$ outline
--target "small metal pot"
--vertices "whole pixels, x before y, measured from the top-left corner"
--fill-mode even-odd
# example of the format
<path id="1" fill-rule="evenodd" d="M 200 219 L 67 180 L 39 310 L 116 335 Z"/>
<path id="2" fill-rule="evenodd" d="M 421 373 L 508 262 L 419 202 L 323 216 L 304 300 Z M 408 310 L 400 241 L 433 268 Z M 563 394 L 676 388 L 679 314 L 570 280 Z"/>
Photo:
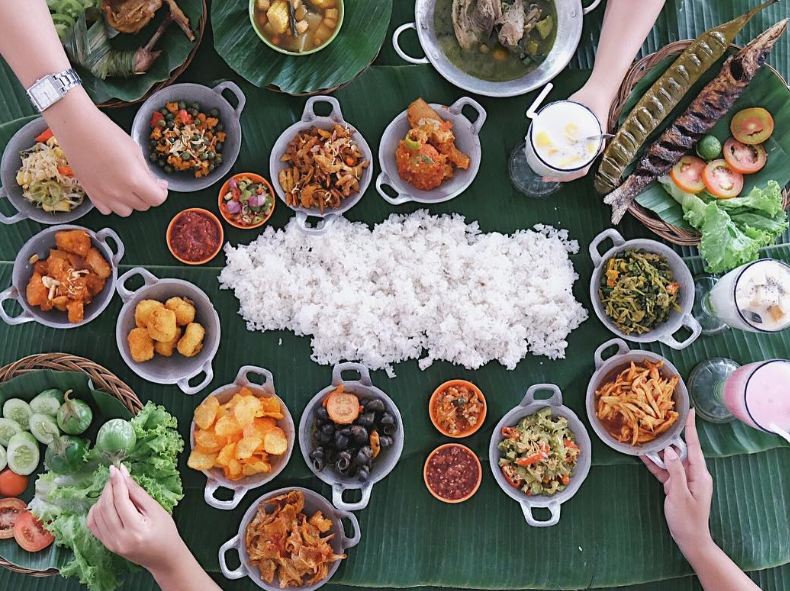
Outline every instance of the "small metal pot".
<path id="1" fill-rule="evenodd" d="M 232 81 L 225 81 L 211 88 L 199 84 L 189 83 L 174 84 L 154 93 L 141 106 L 136 114 L 132 125 L 131 136 L 141 148 L 151 171 L 155 176 L 167 180 L 169 189 L 180 192 L 192 192 L 204 189 L 222 179 L 231 169 L 238 157 L 242 139 L 242 132 L 240 117 L 246 103 L 246 98 L 240 87 Z M 217 109 L 226 134 L 222 155 L 222 164 L 205 177 L 195 178 L 190 171 L 176 172 L 168 175 L 156 164 L 148 160 L 149 147 L 150 122 L 152 114 L 162 108 L 167 102 L 198 102 L 203 110 Z M 237 104 L 235 109 L 223 95 L 226 90 L 236 97 Z"/>
<path id="2" fill-rule="evenodd" d="M 548 527 L 556 525 L 560 520 L 561 506 L 576 494 L 589 473 L 591 463 L 592 445 L 588 434 L 583 424 L 572 410 L 562 404 L 562 393 L 558 386 L 553 384 L 537 384 L 530 387 L 519 405 L 507 413 L 494 428 L 489 447 L 489 462 L 494 478 L 505 493 L 519 503 L 527 524 L 533 527 Z M 503 440 L 502 428 L 515 425 L 521 420 L 536 413 L 547 406 L 551 408 L 552 414 L 567 418 L 570 429 L 574 434 L 581 453 L 569 483 L 566 489 L 551 496 L 529 496 L 508 483 L 499 466 L 500 452 L 497 445 Z M 548 509 L 552 515 L 548 521 L 540 521 L 535 519 L 532 512 L 535 507 Z M 543 389 L 552 392 L 551 398 L 536 401 L 535 394 Z"/>
<path id="3" fill-rule="evenodd" d="M 35 144 L 35 138 L 48 128 L 46 121 L 39 117 L 26 124 L 15 133 L 7 144 L 0 163 L 0 179 L 2 183 L 0 190 L 0 199 L 7 198 L 18 213 L 11 216 L 6 216 L 0 213 L 0 224 L 12 224 L 25 219 L 30 219 L 46 225 L 69 223 L 81 218 L 93 209 L 93 204 L 86 195 L 81 204 L 68 212 L 46 212 L 29 201 L 24 197 L 22 188 L 16 183 L 16 175 L 22 164 L 20 152 L 30 148 Z"/>
<path id="4" fill-rule="evenodd" d="M 595 372 L 588 385 L 586 396 L 586 409 L 590 423 L 597 435 L 606 445 L 624 454 L 635 456 L 645 455 L 662 469 L 666 467 L 659 453 L 670 447 L 677 448 L 680 458 L 685 461 L 688 453 L 687 447 L 682 435 L 690 408 L 689 395 L 686 385 L 676 367 L 664 357 L 648 351 L 637 350 L 631 351 L 624 340 L 616 338 L 603 343 L 594 353 Z M 646 360 L 653 362 L 663 361 L 663 366 L 660 371 L 662 375 L 668 378 L 675 376 L 680 377 L 674 395 L 676 412 L 680 413 L 678 419 L 670 429 L 651 442 L 638 446 L 622 443 L 612 437 L 597 417 L 596 410 L 595 392 L 606 382 L 612 380 L 632 363 L 640 363 Z M 605 360 L 602 355 L 607 349 L 617 346 L 617 353 Z"/>
<path id="5" fill-rule="evenodd" d="M 311 515 L 318 510 L 333 523 L 332 531 L 335 537 L 329 542 L 336 554 L 343 554 L 348 549 L 357 545 L 361 539 L 361 530 L 357 519 L 352 513 L 334 508 L 324 497 L 310 490 L 299 487 L 281 488 L 268 493 L 253 503 L 242 518 L 237 535 L 223 544 L 219 550 L 219 561 L 221 572 L 227 579 L 234 580 L 248 576 L 257 586 L 268 591 L 280 591 L 279 581 L 275 579 L 272 584 L 265 583 L 261 578 L 258 570 L 250 561 L 245 542 L 247 528 L 256 515 L 261 504 L 266 505 L 269 500 L 292 491 L 301 491 L 305 497 L 304 514 Z M 288 588 L 297 591 L 314 591 L 328 582 L 339 568 L 341 561 L 336 561 L 330 565 L 325 579 L 313 585 L 296 586 Z M 237 569 L 231 570 L 227 565 L 226 554 L 232 549 L 236 549 L 241 563 Z M 354 533 L 351 539 L 345 535 L 342 519 L 346 519 L 352 524 Z"/>
<path id="6" fill-rule="evenodd" d="M 401 415 L 393 400 L 381 390 L 373 385 L 367 368 L 359 363 L 347 362 L 333 366 L 332 383 L 314 396 L 304 409 L 299 426 L 299 439 L 301 451 L 305 462 L 312 472 L 321 480 L 332 487 L 332 502 L 338 508 L 347 511 L 355 511 L 365 509 L 369 502 L 373 485 L 386 477 L 395 467 L 402 453 L 404 442 L 404 427 Z M 345 391 L 357 395 L 362 398 L 377 398 L 383 401 L 388 412 L 394 415 L 398 427 L 393 436 L 393 445 L 382 450 L 374 462 L 368 480 L 363 483 L 354 477 L 346 477 L 339 474 L 330 466 L 326 466 L 322 471 L 316 471 L 310 460 L 309 455 L 313 448 L 313 429 L 315 411 L 321 404 L 326 395 L 335 390 L 342 383 Z M 344 502 L 343 495 L 346 490 L 360 490 L 362 495 L 361 500 L 354 503 Z M 342 380 L 343 371 L 356 371 L 359 375 L 359 380 Z"/>
<path id="7" fill-rule="evenodd" d="M 212 362 L 220 343 L 220 323 L 218 315 L 207 295 L 194 284 L 178 279 L 160 279 L 141 267 L 135 267 L 120 277 L 116 288 L 124 304 L 118 316 L 116 327 L 116 342 L 120 353 L 129 368 L 141 377 L 153 383 L 166 385 L 175 384 L 186 394 L 193 395 L 205 388 L 213 378 Z M 145 363 L 137 363 L 132 359 L 128 342 L 128 334 L 136 327 L 135 318 L 135 310 L 138 303 L 146 298 L 163 302 L 172 297 L 180 297 L 189 299 L 194 303 L 196 310 L 196 321 L 203 325 L 206 330 L 203 347 L 195 357 L 187 358 L 175 353 L 170 357 L 156 356 Z M 144 285 L 134 291 L 127 289 L 125 285 L 129 279 L 139 275 L 143 279 Z M 190 380 L 201 373 L 205 373 L 205 378 L 196 386 L 189 385 Z"/>
<path id="8" fill-rule="evenodd" d="M 467 97 L 463 97 L 448 107 L 437 104 L 430 105 L 443 119 L 452 123 L 458 149 L 468 155 L 471 161 L 468 170 L 455 169 L 453 176 L 431 192 L 420 190 L 402 180 L 399 174 L 395 158 L 395 153 L 401 140 L 405 137 L 410 128 L 407 111 L 403 112 L 395 118 L 385 130 L 380 142 L 379 160 L 382 171 L 376 179 L 376 188 L 381 197 L 392 205 L 399 205 L 412 201 L 423 203 L 437 203 L 450 200 L 462 193 L 472 184 L 478 172 L 481 159 L 481 148 L 479 134 L 487 116 L 485 109 L 476 101 Z M 477 112 L 477 117 L 473 123 L 461 112 L 467 105 Z M 392 197 L 384 189 L 387 185 L 397 192 L 397 196 Z"/>
<path id="9" fill-rule="evenodd" d="M 369 186 L 372 179 L 373 165 L 372 151 L 363 136 L 354 128 L 344 120 L 340 105 L 336 98 L 326 96 L 317 96 L 308 98 L 300 121 L 287 128 L 280 136 L 271 150 L 269 167 L 271 183 L 280 199 L 296 213 L 295 220 L 300 229 L 306 233 L 316 235 L 325 233 L 337 218 L 357 204 Z M 304 208 L 290 205 L 286 202 L 285 193 L 279 180 L 279 172 L 288 168 L 288 163 L 280 161 L 288 145 L 297 134 L 315 127 L 331 130 L 335 124 L 351 127 L 353 140 L 369 163 L 360 180 L 360 190 L 354 195 L 343 200 L 339 208 L 321 210 L 317 208 Z M 318 116 L 314 111 L 315 103 L 328 103 L 333 109 L 327 117 Z M 314 227 L 306 224 L 309 217 L 321 219 Z"/>
<path id="10" fill-rule="evenodd" d="M 499 82 L 484 80 L 470 75 L 453 64 L 443 52 L 437 38 L 434 23 L 435 0 L 416 0 L 415 9 L 415 22 L 404 24 L 395 30 L 392 41 L 395 50 L 402 59 L 413 64 L 432 64 L 439 74 L 456 86 L 476 94 L 497 97 L 507 97 L 525 94 L 543 85 L 558 75 L 567 65 L 575 53 L 581 37 L 584 16 L 597 7 L 601 0 L 594 0 L 588 7 L 583 8 L 581 0 L 554 0 L 557 16 L 556 40 L 546 59 L 535 69 L 522 77 L 514 80 Z M 399 36 L 408 29 L 415 29 L 426 57 L 414 58 L 405 53 L 399 44 Z"/>
<path id="11" fill-rule="evenodd" d="M 228 480 L 218 467 L 202 472 L 208 477 L 204 492 L 204 500 L 211 507 L 223 510 L 231 510 L 236 508 L 249 490 L 263 486 L 278 476 L 286 466 L 292 454 L 295 438 L 295 429 L 292 417 L 285 403 L 275 393 L 272 373 L 266 369 L 254 366 L 242 366 L 232 383 L 219 388 L 206 397 L 215 396 L 221 404 L 227 403 L 243 387 L 277 398 L 280 402 L 284 417 L 278 421 L 278 426 L 283 429 L 288 441 L 287 451 L 282 456 L 269 456 L 272 470 L 268 473 L 248 477 L 235 481 Z M 214 494 L 220 487 L 233 491 L 233 499 L 226 501 L 218 500 Z M 193 450 L 195 446 L 195 424 L 193 419 L 190 430 L 190 443 Z M 263 383 L 259 385 L 250 381 L 248 375 L 257 375 L 263 378 Z"/>
<path id="12" fill-rule="evenodd" d="M 590 297 L 596 314 L 602 323 L 612 332 L 623 339 L 641 343 L 660 342 L 676 350 L 684 349 L 696 341 L 702 331 L 701 325 L 692 315 L 695 293 L 694 280 L 687 266 L 680 256 L 670 248 L 654 240 L 640 239 L 625 241 L 620 233 L 611 228 L 602 232 L 592 240 L 588 250 L 594 266 L 590 287 Z M 661 255 L 666 258 L 676 281 L 680 284 L 680 311 L 672 310 L 667 321 L 642 335 L 627 334 L 621 331 L 607 315 L 600 299 L 598 291 L 601 279 L 605 271 L 605 264 L 609 259 L 626 250 L 641 250 Z M 677 341 L 673 336 L 682 326 L 691 331 L 691 335 L 683 341 Z M 601 256 L 598 246 L 607 239 L 611 239 L 614 245 Z"/>
<path id="13" fill-rule="evenodd" d="M 106 228 L 96 232 L 84 227 L 73 225 L 61 225 L 48 228 L 35 235 L 24 244 L 18 253 L 13 268 L 11 286 L 0 294 L 0 318 L 11 326 L 33 321 L 48 327 L 67 329 L 85 325 L 100 315 L 110 303 L 115 290 L 118 266 L 125 252 L 125 248 L 119 237 L 113 230 Z M 43 259 L 48 258 L 50 249 L 55 248 L 55 233 L 67 230 L 82 230 L 88 233 L 92 242 L 112 268 L 112 275 L 107 279 L 103 289 L 86 307 L 83 321 L 78 323 L 70 323 L 65 312 L 54 309 L 44 312 L 37 307 L 30 306 L 27 302 L 26 287 L 33 273 L 33 256 Z M 22 313 L 14 317 L 9 315 L 4 309 L 2 303 L 6 300 L 16 300 L 23 309 Z M 107 238 L 111 238 L 116 245 L 116 253 L 107 245 Z"/>

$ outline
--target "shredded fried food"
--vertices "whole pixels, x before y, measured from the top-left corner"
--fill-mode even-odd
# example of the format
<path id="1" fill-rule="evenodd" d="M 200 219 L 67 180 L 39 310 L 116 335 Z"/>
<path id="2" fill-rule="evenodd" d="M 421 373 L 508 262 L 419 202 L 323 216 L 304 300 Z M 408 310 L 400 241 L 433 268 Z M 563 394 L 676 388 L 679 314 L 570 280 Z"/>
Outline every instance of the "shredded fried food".
<path id="1" fill-rule="evenodd" d="M 319 511 L 308 517 L 304 512 L 305 497 L 301 491 L 293 490 L 260 504 L 256 515 L 247 528 L 245 538 L 246 549 L 251 563 L 257 566 L 262 580 L 271 585 L 277 577 L 280 588 L 311 586 L 327 578 L 331 564 L 346 558 L 346 554 L 336 554 L 330 543 L 334 536 L 331 532 L 334 523 Z"/>
<path id="2" fill-rule="evenodd" d="M 341 206 L 343 200 L 360 192 L 360 181 L 366 168 L 370 165 L 352 136 L 353 130 L 346 126 L 335 124 L 331 130 L 313 127 L 296 135 L 288 145 L 285 153 L 280 161 L 289 163 L 289 168 L 280 171 L 278 179 L 285 193 L 286 202 L 291 206 L 307 208 L 317 208 L 322 212 L 326 209 L 335 209 Z"/>
<path id="3" fill-rule="evenodd" d="M 596 392 L 596 415 L 610 434 L 620 442 L 635 445 L 640 445 L 652 441 L 671 428 L 679 418 L 679 414 L 675 409 L 674 391 L 680 379 L 676 374 L 669 379 L 661 374 L 660 370 L 664 365 L 663 361 L 652 362 L 647 360 L 641 363 L 631 363 L 630 367 L 620 372 L 614 380 L 603 385 Z"/>

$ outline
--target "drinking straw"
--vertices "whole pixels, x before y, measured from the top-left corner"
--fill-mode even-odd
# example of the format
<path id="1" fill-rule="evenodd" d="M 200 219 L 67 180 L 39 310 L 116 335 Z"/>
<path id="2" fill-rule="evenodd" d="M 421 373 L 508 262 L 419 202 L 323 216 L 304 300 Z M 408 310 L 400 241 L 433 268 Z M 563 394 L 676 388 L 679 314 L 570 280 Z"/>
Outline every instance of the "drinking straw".
<path id="1" fill-rule="evenodd" d="M 528 109 L 526 113 L 527 118 L 532 119 L 536 118 L 537 110 L 543 101 L 549 93 L 553 88 L 553 85 L 550 81 L 541 91 L 535 100 Z"/>

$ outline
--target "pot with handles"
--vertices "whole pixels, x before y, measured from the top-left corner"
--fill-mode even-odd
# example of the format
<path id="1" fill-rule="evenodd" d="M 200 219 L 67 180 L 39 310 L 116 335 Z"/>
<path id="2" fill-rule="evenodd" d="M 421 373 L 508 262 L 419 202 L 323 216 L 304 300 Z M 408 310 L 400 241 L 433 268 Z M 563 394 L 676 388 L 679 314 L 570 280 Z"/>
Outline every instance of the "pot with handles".
<path id="1" fill-rule="evenodd" d="M 597 7 L 601 0 L 593 0 L 587 7 L 583 7 L 581 0 L 554 0 L 557 18 L 555 42 L 545 60 L 530 72 L 514 80 L 498 82 L 485 80 L 470 75 L 452 63 L 442 50 L 435 28 L 434 15 L 436 0 L 415 0 L 415 21 L 398 27 L 394 32 L 392 41 L 395 50 L 402 59 L 414 64 L 431 64 L 446 79 L 454 85 L 476 94 L 497 97 L 507 97 L 525 94 L 544 85 L 558 75 L 567 65 L 575 53 L 581 37 L 583 21 L 583 17 Z M 415 29 L 425 56 L 420 58 L 408 55 L 400 46 L 400 35 L 410 29 Z"/>
<path id="2" fill-rule="evenodd" d="M 589 473 L 591 462 L 592 445 L 588 434 L 583 424 L 571 409 L 563 405 L 562 391 L 556 384 L 535 384 L 529 388 L 519 405 L 504 415 L 494 429 L 489 446 L 489 462 L 495 480 L 504 492 L 519 503 L 527 524 L 533 527 L 549 527 L 558 524 L 561 514 L 561 505 L 571 499 L 578 491 Z M 569 428 L 575 436 L 580 453 L 577 463 L 573 470 L 569 483 L 565 489 L 550 496 L 528 495 L 508 482 L 499 466 L 500 452 L 498 446 L 503 439 L 502 428 L 514 426 L 522 419 L 532 415 L 549 406 L 553 415 L 567 418 Z M 532 508 L 544 508 L 550 511 L 551 516 L 546 522 L 535 519 Z M 543 391 L 550 392 L 551 396 L 547 399 L 536 399 L 536 394 Z"/>

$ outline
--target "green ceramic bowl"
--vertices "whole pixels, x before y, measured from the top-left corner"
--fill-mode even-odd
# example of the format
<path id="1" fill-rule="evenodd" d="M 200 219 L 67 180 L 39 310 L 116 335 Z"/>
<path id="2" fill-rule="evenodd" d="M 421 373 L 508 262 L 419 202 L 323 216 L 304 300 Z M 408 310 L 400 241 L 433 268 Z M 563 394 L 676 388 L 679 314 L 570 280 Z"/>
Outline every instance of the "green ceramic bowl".
<path id="1" fill-rule="evenodd" d="M 309 51 L 299 52 L 290 51 L 278 46 L 270 41 L 261 31 L 257 24 L 255 16 L 255 8 L 256 0 L 250 0 L 249 5 L 249 14 L 251 25 L 258 36 L 267 46 L 276 51 L 283 54 L 293 56 L 303 56 L 313 54 L 322 50 L 329 46 L 337 36 L 343 24 L 345 11 L 344 8 L 344 0 L 337 0 L 337 7 L 339 11 L 339 17 L 337 26 L 332 36 L 322 45 Z M 309 0 L 304 1 L 309 2 Z"/>

